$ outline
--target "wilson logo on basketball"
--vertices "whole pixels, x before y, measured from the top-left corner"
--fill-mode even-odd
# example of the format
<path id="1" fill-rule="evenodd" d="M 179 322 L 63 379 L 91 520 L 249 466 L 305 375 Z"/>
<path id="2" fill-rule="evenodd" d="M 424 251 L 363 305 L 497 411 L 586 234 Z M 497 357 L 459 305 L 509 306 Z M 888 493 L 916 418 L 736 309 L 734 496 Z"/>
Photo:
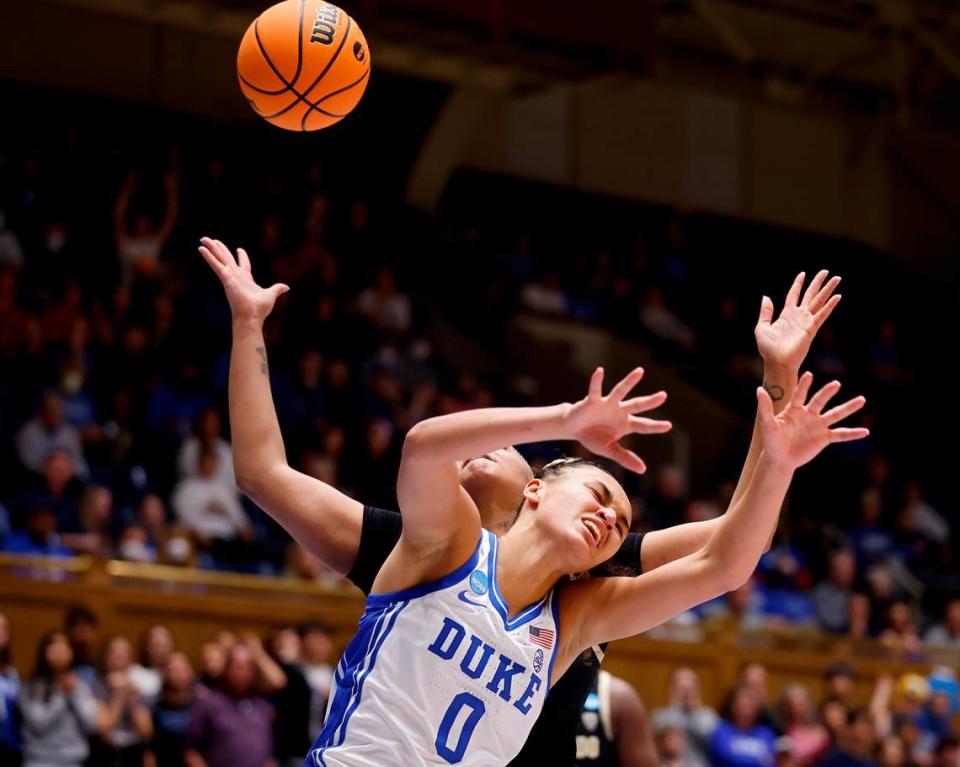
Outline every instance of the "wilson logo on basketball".
<path id="1" fill-rule="evenodd" d="M 334 38 L 337 23 L 339 14 L 339 9 L 335 6 L 324 3 L 317 6 L 316 13 L 316 17 L 312 29 L 310 40 L 311 43 L 319 43 L 325 45 L 331 44 Z"/>
<path id="2" fill-rule="evenodd" d="M 355 57 L 358 62 L 363 62 L 366 56 L 366 52 L 364 46 L 360 42 L 356 42 L 353 47 L 353 52 Z"/>

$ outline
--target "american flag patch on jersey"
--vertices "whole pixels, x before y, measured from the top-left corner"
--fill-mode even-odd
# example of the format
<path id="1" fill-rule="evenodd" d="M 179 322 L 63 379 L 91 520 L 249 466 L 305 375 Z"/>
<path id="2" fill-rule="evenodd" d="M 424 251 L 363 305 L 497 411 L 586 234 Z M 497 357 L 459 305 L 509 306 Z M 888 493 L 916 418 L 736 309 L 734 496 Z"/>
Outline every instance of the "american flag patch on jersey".
<path id="1" fill-rule="evenodd" d="M 554 631 L 549 629 L 529 626 L 529 640 L 534 643 L 548 650 L 552 649 L 554 638 Z"/>

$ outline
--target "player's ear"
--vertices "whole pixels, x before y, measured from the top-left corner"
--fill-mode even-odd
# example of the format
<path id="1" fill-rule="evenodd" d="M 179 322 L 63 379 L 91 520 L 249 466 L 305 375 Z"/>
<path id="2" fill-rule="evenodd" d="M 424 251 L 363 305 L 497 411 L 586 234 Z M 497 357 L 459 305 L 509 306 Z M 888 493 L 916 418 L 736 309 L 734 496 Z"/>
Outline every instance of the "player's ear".
<path id="1" fill-rule="evenodd" d="M 532 508 L 536 508 L 540 501 L 542 495 L 544 484 L 541 479 L 535 478 L 529 481 L 526 485 L 523 492 L 524 502 Z"/>

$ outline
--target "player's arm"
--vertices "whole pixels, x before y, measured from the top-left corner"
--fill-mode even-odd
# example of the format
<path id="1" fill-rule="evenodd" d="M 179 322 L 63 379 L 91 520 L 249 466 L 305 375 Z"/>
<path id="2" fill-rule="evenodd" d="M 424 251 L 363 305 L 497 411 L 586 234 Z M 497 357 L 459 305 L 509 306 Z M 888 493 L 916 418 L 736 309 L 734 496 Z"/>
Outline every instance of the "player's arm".
<path id="1" fill-rule="evenodd" d="M 233 336 L 229 378 L 229 405 L 234 467 L 238 486 L 311 553 L 340 574 L 346 574 L 354 564 L 360 542 L 364 506 L 334 488 L 289 466 L 271 393 L 263 325 L 277 298 L 289 289 L 280 284 L 264 289 L 254 282 L 247 253 L 238 249 L 239 262 L 222 242 L 204 237 L 200 252 L 221 281 L 231 307 Z"/>
<path id="2" fill-rule="evenodd" d="M 390 559 L 391 584 L 397 582 L 395 575 L 410 569 L 403 564 L 418 563 L 420 576 L 441 574 L 462 563 L 475 547 L 480 524 L 476 506 L 459 484 L 459 461 L 490 452 L 507 445 L 553 440 L 577 440 L 593 452 L 619 462 L 626 467 L 642 473 L 646 466 L 638 456 L 618 443 L 626 435 L 663 433 L 671 427 L 668 422 L 651 420 L 637 415 L 660 406 L 667 396 L 663 393 L 624 399 L 644 375 L 638 367 L 617 384 L 606 397 L 602 395 L 603 370 L 598 368 L 592 376 L 588 395 L 577 403 L 535 408 L 491 408 L 451 414 L 422 421 L 409 430 L 403 448 L 397 486 L 398 498 L 404 519 L 398 555 L 402 560 Z"/>
<path id="3" fill-rule="evenodd" d="M 828 272 L 824 269 L 816 275 L 802 295 L 805 273 L 798 274 L 789 290 L 779 317 L 773 322 L 774 305 L 770 298 L 764 296 L 755 330 L 755 336 L 764 367 L 763 385 L 773 401 L 774 413 L 780 413 L 792 397 L 797 385 L 800 368 L 818 331 L 840 301 L 840 296 L 833 294 L 841 279 L 838 275 L 827 280 Z M 641 570 L 647 572 L 700 549 L 715 532 L 719 519 L 680 525 L 646 534 L 641 546 Z M 743 495 L 757 465 L 762 449 L 762 430 L 757 414 L 747 455 L 730 506 Z M 775 520 L 769 533 L 771 538 L 776 527 Z"/>
<path id="4" fill-rule="evenodd" d="M 617 677 L 610 677 L 610 701 L 612 725 L 619 767 L 657 767 L 658 763 L 657 751 L 646 707 L 636 690 L 626 681 Z"/>
<path id="5" fill-rule="evenodd" d="M 561 592 L 560 614 L 562 663 L 567 664 L 580 652 L 593 645 L 639 634 L 698 604 L 740 587 L 751 576 L 764 550 L 796 468 L 813 459 L 830 443 L 864 438 L 869 432 L 862 428 L 830 428 L 862 407 L 865 401 L 861 396 L 824 412 L 825 405 L 841 388 L 838 382 L 829 383 L 807 400 L 813 376 L 808 373 L 801 378 L 790 404 L 778 415 L 774 413 L 772 400 L 764 388 L 757 392 L 764 447 L 746 490 L 717 524 L 715 532 L 701 549 L 635 578 L 594 579 L 572 583 Z"/>

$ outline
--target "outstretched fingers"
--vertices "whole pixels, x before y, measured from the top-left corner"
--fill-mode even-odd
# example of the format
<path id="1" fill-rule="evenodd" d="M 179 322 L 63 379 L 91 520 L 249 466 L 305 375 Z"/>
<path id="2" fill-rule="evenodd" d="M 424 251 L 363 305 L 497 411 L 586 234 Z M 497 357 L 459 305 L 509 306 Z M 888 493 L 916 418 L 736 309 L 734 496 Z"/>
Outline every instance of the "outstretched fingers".
<path id="1" fill-rule="evenodd" d="M 822 415 L 823 420 L 830 426 L 836 424 L 864 407 L 866 400 L 864 396 L 859 396 L 833 408 Z"/>
<path id="2" fill-rule="evenodd" d="M 818 311 L 831 297 L 841 281 L 841 277 L 834 276 L 814 295 L 812 295 L 811 300 L 806 304 L 809 311 L 814 312 Z M 826 276 L 826 270 L 822 273 Z"/>
<path id="3" fill-rule="evenodd" d="M 814 414 L 819 415 L 828 402 L 839 392 L 841 385 L 839 381 L 831 381 L 823 387 L 812 396 L 807 404 L 807 409 Z"/>
<path id="4" fill-rule="evenodd" d="M 237 251 L 239 264 L 241 268 L 242 268 L 248 272 L 252 271 L 250 258 L 244 248 L 238 248 Z"/>
<path id="5" fill-rule="evenodd" d="M 631 426 L 631 432 L 638 434 L 660 434 L 668 432 L 672 429 L 672 422 L 663 420 L 652 419 L 635 416 L 630 416 L 629 419 Z"/>
<path id="6" fill-rule="evenodd" d="M 654 409 L 660 406 L 667 400 L 668 396 L 664 390 L 650 395 L 639 396 L 622 402 L 620 404 L 621 409 L 629 413 L 634 415 Z"/>
<path id="7" fill-rule="evenodd" d="M 604 375 L 604 371 L 602 367 L 597 367 L 591 377 L 588 392 L 588 398 L 596 400 L 602 398 L 602 390 Z"/>
<path id="8" fill-rule="evenodd" d="M 620 402 L 642 379 L 644 375 L 644 371 L 642 367 L 637 367 L 630 372 L 620 381 L 614 386 L 609 395 L 614 402 Z"/>
<path id="9" fill-rule="evenodd" d="M 791 398 L 791 405 L 798 407 L 802 407 L 806 400 L 810 390 L 813 379 L 812 373 L 808 371 L 801 376 Z"/>
<path id="10" fill-rule="evenodd" d="M 841 295 L 834 295 L 826 303 L 814 313 L 814 327 L 818 330 L 823 324 L 833 311 L 841 299 Z"/>
<path id="11" fill-rule="evenodd" d="M 198 249 L 201 255 L 208 264 L 218 276 L 222 278 L 227 275 L 227 267 L 207 246 L 201 245 Z"/>
<path id="12" fill-rule="evenodd" d="M 208 237 L 202 237 L 200 242 L 219 263 L 224 266 L 228 266 L 233 260 L 232 256 L 227 249 L 225 254 L 223 244 L 218 241 Z"/>
<path id="13" fill-rule="evenodd" d="M 645 473 L 647 468 L 645 462 L 634 452 L 625 448 L 619 444 L 615 444 L 605 453 L 605 457 L 615 461 L 629 470 L 641 474 Z"/>
<path id="14" fill-rule="evenodd" d="M 785 306 L 791 306 L 795 307 L 799 305 L 800 296 L 805 277 L 805 272 L 801 272 L 796 277 L 788 292 L 785 301 Z"/>
<path id="15" fill-rule="evenodd" d="M 829 431 L 831 442 L 845 442 L 863 439 L 869 436 L 870 432 L 867 428 L 862 427 L 858 428 L 843 428 L 833 429 Z"/>
<path id="16" fill-rule="evenodd" d="M 813 301 L 818 295 L 822 286 L 828 275 L 828 270 L 820 270 L 815 276 L 804 293 L 801 301 L 801 305 L 809 309 Z"/>

